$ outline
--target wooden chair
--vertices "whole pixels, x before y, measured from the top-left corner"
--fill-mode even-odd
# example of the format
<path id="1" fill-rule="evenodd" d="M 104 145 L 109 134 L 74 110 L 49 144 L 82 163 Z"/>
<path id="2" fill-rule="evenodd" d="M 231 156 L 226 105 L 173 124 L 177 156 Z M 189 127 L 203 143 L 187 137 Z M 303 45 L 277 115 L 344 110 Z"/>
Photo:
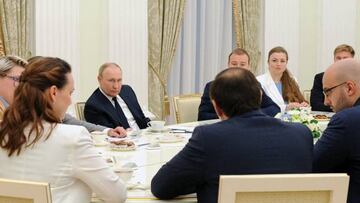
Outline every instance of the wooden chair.
<path id="1" fill-rule="evenodd" d="M 271 175 L 238 175 L 220 176 L 219 187 L 219 194 L 218 203 L 282 203 L 345 203 L 347 199 L 349 176 L 346 174 L 273 174 Z"/>
<path id="2" fill-rule="evenodd" d="M 76 117 L 80 120 L 81 120 L 85 121 L 84 112 L 84 110 L 85 102 L 79 102 L 75 103 L 75 105 Z"/>
<path id="3" fill-rule="evenodd" d="M 201 100 L 201 95 L 199 94 L 189 94 L 185 95 L 173 96 L 174 105 L 176 120 L 177 123 L 181 123 L 197 121 L 198 114 L 198 110 Z"/>
<path id="4" fill-rule="evenodd" d="M 35 182 L 4 179 L 0 179 L 0 202 L 3 203 L 52 203 L 50 187 L 48 183 Z"/>

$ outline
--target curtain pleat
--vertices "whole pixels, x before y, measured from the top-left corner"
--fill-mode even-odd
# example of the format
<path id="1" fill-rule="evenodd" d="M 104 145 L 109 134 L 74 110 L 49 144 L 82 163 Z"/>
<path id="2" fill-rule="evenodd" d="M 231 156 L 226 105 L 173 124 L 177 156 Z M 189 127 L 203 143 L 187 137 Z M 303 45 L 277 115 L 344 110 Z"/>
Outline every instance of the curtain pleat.
<path id="1" fill-rule="evenodd" d="M 171 1 L 165 0 L 148 0 L 148 30 L 149 34 L 148 39 L 148 44 L 149 88 L 149 108 L 158 118 L 163 119 L 168 112 L 165 110 L 169 107 L 163 105 L 164 100 L 167 88 L 167 80 L 175 52 L 184 12 L 185 0 L 175 0 Z"/>
<path id="2" fill-rule="evenodd" d="M 261 0 L 233 0 L 233 8 L 234 28 L 236 36 L 236 43 L 237 47 L 243 48 L 249 53 L 251 60 L 251 69 L 254 74 L 258 74 L 260 70 L 259 66 L 261 54 L 259 46 L 260 42 L 259 43 L 260 28 Z"/>
<path id="3" fill-rule="evenodd" d="M 0 25 L 1 29 L 0 40 L 1 40 L 0 47 L 0 55 L 3 50 L 3 54 L 10 55 L 15 55 L 19 56 L 23 58 L 27 58 L 31 55 L 29 42 L 30 38 L 30 15 L 33 3 L 33 0 L 0 0 Z"/>

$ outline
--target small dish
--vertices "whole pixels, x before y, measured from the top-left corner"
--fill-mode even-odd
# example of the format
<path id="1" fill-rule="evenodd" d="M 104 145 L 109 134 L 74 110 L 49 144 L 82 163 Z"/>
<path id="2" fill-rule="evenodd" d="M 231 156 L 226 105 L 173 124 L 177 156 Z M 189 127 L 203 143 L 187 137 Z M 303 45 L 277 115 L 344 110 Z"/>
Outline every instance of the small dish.
<path id="1" fill-rule="evenodd" d="M 124 140 L 120 140 L 118 141 L 110 141 L 110 145 L 109 146 L 111 150 L 118 151 L 131 151 L 136 149 L 136 145 L 133 142 Z"/>
<path id="2" fill-rule="evenodd" d="M 108 142 L 104 141 L 94 141 L 93 140 L 94 146 L 100 147 L 108 145 Z"/>
<path id="3" fill-rule="evenodd" d="M 170 143 L 179 142 L 183 141 L 184 137 L 179 135 L 164 135 L 166 136 L 162 136 L 155 138 L 161 143 Z"/>
<path id="4" fill-rule="evenodd" d="M 162 132 L 167 132 L 171 130 L 170 128 L 165 127 L 161 129 L 154 129 L 150 127 L 148 127 L 148 131 L 151 132 L 159 133 Z"/>
<path id="5" fill-rule="evenodd" d="M 113 170 L 124 182 L 128 182 L 132 177 L 134 170 L 131 168 L 113 168 Z"/>
<path id="6" fill-rule="evenodd" d="M 160 149 L 160 144 L 157 142 L 149 144 L 146 148 L 148 150 L 156 150 Z"/>

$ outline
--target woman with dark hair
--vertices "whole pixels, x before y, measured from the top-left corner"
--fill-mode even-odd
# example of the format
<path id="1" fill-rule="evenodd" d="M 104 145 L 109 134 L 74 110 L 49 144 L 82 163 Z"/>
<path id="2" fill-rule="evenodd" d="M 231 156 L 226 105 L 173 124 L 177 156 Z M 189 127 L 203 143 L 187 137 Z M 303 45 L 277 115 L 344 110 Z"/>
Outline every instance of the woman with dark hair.
<path id="1" fill-rule="evenodd" d="M 288 54 L 286 50 L 282 47 L 275 47 L 269 51 L 268 58 L 269 72 L 266 73 L 257 77 L 258 80 L 261 84 L 265 92 L 281 109 L 281 111 L 289 110 L 295 108 L 303 107 L 307 107 L 308 105 L 300 91 L 299 87 L 296 81 L 293 77 L 290 72 L 287 68 L 288 58 Z"/>
<path id="2" fill-rule="evenodd" d="M 30 62 L 21 76 L 19 84 L 15 91 L 13 103 L 7 109 L 4 114 L 4 118 L 0 126 L 0 164 L 1 162 L 0 178 L 35 181 L 49 182 L 51 187 L 53 202 L 57 203 L 90 202 L 92 191 L 100 198 L 107 202 L 124 202 L 126 198 L 126 189 L 123 182 L 119 178 L 107 165 L 94 147 L 88 131 L 84 127 L 60 124 L 68 107 L 71 103 L 71 95 L 74 90 L 74 83 L 70 65 L 66 62 L 57 58 L 44 57 Z"/>

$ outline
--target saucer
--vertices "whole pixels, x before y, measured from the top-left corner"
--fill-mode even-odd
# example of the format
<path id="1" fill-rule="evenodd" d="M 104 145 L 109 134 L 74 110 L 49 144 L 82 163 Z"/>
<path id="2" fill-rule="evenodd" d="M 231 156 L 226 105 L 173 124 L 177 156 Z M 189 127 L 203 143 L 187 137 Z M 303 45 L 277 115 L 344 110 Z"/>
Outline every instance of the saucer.
<path id="1" fill-rule="evenodd" d="M 170 143 L 179 142 L 183 141 L 184 137 L 179 135 L 164 135 L 166 136 L 157 137 L 156 139 L 161 143 Z"/>
<path id="2" fill-rule="evenodd" d="M 154 133 L 158 132 L 157 133 L 163 132 L 167 132 L 171 130 L 170 128 L 166 127 L 165 127 L 161 129 L 154 129 L 150 127 L 148 127 L 148 131 L 151 132 L 156 132 Z"/>
<path id="3" fill-rule="evenodd" d="M 93 141 L 94 145 L 95 146 L 102 147 L 100 146 L 105 146 L 109 143 L 105 141 L 99 141 L 101 142 L 95 141 L 97 142 Z"/>

